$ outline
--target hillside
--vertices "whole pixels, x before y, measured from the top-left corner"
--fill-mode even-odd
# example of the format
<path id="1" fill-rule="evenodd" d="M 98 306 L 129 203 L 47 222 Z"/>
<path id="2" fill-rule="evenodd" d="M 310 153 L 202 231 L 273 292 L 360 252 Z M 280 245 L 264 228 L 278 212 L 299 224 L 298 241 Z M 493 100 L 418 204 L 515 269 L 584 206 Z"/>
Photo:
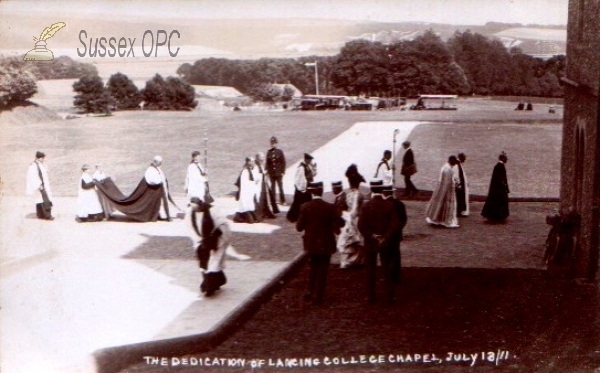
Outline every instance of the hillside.
<path id="1" fill-rule="evenodd" d="M 430 28 L 446 40 L 457 31 L 470 30 L 487 36 L 500 38 L 507 46 L 518 46 L 530 54 L 565 54 L 566 26 L 550 26 L 492 23 L 484 25 L 457 25 L 417 22 L 388 22 L 317 19 L 198 19 L 191 18 L 165 19 L 154 19 L 142 22 L 135 19 L 125 22 L 119 19 L 102 19 L 85 17 L 66 19 L 67 26 L 51 40 L 48 47 L 58 53 L 85 60 L 77 55 L 77 48 L 84 49 L 80 39 L 80 31 L 85 30 L 88 38 L 83 38 L 87 45 L 98 38 L 123 37 L 135 39 L 136 59 L 149 60 L 141 55 L 141 41 L 146 30 L 177 30 L 181 36 L 172 40 L 173 48 L 180 47 L 179 55 L 174 60 L 221 56 L 230 58 L 285 57 L 296 57 L 304 55 L 323 55 L 336 54 L 344 43 L 356 39 L 378 40 L 385 43 L 405 39 L 411 39 Z M 24 53 L 33 47 L 32 36 L 41 32 L 40 27 L 46 20 L 33 18 L 26 14 L 15 14 L 14 17 L 3 19 L 4 27 L 0 34 L 3 41 L 2 52 L 15 54 Z M 108 63 L 119 59 L 97 58 L 92 61 L 99 63 Z M 158 58 L 168 56 L 167 48 L 163 46 Z M 47 18 L 47 22 L 53 22 L 55 18 Z"/>

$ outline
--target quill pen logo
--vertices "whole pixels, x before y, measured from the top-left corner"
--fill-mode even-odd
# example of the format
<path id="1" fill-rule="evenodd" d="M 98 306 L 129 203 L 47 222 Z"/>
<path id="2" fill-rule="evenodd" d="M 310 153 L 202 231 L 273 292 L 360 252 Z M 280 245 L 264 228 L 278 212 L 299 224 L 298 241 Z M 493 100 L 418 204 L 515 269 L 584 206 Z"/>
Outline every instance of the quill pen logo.
<path id="1" fill-rule="evenodd" d="M 55 33 L 67 25 L 63 22 L 57 22 L 48 27 L 44 29 L 39 38 L 34 37 L 35 44 L 35 48 L 27 52 L 24 57 L 22 61 L 50 61 L 54 60 L 54 56 L 51 50 L 47 49 L 46 46 L 47 45 L 46 40 L 50 39 Z"/>

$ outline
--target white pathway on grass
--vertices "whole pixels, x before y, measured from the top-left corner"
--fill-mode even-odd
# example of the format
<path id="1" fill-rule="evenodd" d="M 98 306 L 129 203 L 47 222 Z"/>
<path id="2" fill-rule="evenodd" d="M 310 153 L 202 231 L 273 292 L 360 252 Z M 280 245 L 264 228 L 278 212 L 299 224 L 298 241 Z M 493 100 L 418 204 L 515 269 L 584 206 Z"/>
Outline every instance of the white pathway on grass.
<path id="1" fill-rule="evenodd" d="M 207 300 L 198 297 L 199 272 L 194 261 L 168 260 L 130 260 L 122 257 L 154 237 L 188 237 L 187 228 L 179 218 L 170 223 L 131 223 L 111 222 L 79 224 L 75 222 L 76 198 L 56 198 L 54 212 L 57 219 L 51 222 L 35 219 L 33 202 L 29 198 L 5 197 L 0 200 L 0 349 L 0 369 L 3 373 L 26 372 L 92 372 L 95 368 L 91 356 L 94 351 L 104 348 L 204 332 L 208 331 L 273 278 L 288 263 L 282 262 L 228 262 L 230 286 L 217 297 Z M 319 169 L 318 179 L 327 183 L 336 180 L 345 180 L 343 174 L 349 164 L 356 163 L 367 180 L 371 179 L 384 149 L 392 149 L 393 131 L 398 128 L 396 151 L 400 152 L 400 145 L 418 123 L 411 122 L 366 122 L 357 124 L 319 149 L 307 149 L 315 156 Z M 256 224 L 232 224 L 233 231 L 268 234 L 279 228 L 276 224 L 260 223 Z M 214 205 L 228 215 L 235 213 L 236 204 L 234 198 L 219 198 Z M 297 163 L 287 170 L 284 183 L 288 193 L 293 194 L 293 177 Z"/>
<path id="2" fill-rule="evenodd" d="M 419 123 L 402 121 L 394 122 L 388 121 L 384 122 L 359 122 L 317 150 L 306 149 L 312 155 L 317 165 L 318 174 L 315 180 L 324 182 L 325 191 L 331 190 L 331 181 L 342 181 L 344 187 L 348 187 L 344 174 L 348 166 L 353 163 L 357 165 L 359 171 L 368 182 L 373 178 L 384 151 L 388 150 L 393 151 L 394 143 L 394 130 L 398 130 L 396 137 L 396 153 L 397 161 L 396 185 L 398 185 L 400 164 L 402 153 L 402 142 L 406 140 L 411 132 Z M 294 195 L 294 179 L 296 170 L 300 163 L 300 160 L 287 169 L 283 182 L 286 194 Z"/>

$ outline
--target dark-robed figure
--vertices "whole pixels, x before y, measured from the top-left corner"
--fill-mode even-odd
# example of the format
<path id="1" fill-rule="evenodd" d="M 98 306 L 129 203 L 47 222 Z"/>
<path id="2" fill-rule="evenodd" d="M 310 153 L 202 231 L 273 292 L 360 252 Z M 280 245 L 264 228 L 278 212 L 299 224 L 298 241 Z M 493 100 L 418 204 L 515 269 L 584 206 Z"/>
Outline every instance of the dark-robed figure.
<path id="1" fill-rule="evenodd" d="M 295 178 L 295 188 L 294 199 L 286 216 L 290 222 L 297 222 L 301 205 L 311 200 L 312 199 L 311 194 L 307 189 L 308 184 L 312 183 L 317 173 L 316 165 L 313 161 L 313 157 L 309 154 L 305 152 L 304 157 L 304 161 L 300 163 L 296 171 Z"/>
<path id="2" fill-rule="evenodd" d="M 509 217 L 509 202 L 508 198 L 509 190 L 505 165 L 507 161 L 507 155 L 503 152 L 498 157 L 499 161 L 494 167 L 487 197 L 481 213 L 482 216 L 491 222 L 503 222 Z"/>
<path id="3" fill-rule="evenodd" d="M 255 213 L 260 222 L 265 219 L 272 219 L 276 217 L 275 214 L 280 212 L 276 202 L 275 193 L 274 189 L 269 184 L 268 180 L 268 175 L 264 167 L 265 161 L 265 154 L 260 152 L 255 155 L 255 164 L 256 166 L 254 170 L 257 183 L 256 198 L 256 208 Z"/>
<path id="4" fill-rule="evenodd" d="M 337 208 L 332 204 L 327 202 L 322 199 L 323 191 L 323 182 L 311 183 L 307 185 L 307 190 L 311 195 L 311 200 L 303 204 L 300 209 L 299 217 L 296 224 L 297 231 L 304 232 L 303 239 L 303 249 L 307 252 L 310 265 L 310 270 L 308 290 L 304 297 L 305 300 L 310 300 L 317 304 L 322 303 L 326 286 L 327 277 L 331 256 L 336 250 L 336 242 L 335 235 L 339 233 L 340 229 L 344 223 Z"/>

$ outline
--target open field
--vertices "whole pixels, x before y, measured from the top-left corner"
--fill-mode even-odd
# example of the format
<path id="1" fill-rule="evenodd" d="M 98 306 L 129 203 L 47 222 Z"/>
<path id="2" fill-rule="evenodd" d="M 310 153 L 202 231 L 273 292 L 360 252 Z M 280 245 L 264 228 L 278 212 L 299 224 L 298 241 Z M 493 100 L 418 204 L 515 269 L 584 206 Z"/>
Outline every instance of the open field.
<path id="1" fill-rule="evenodd" d="M 82 163 L 102 163 L 104 168 L 124 191 L 130 191 L 136 185 L 154 155 L 159 153 L 165 160 L 164 167 L 174 195 L 183 195 L 183 184 L 190 153 L 195 149 L 204 150 L 205 138 L 208 134 L 208 165 L 212 192 L 218 196 L 227 195 L 234 190 L 233 184 L 246 156 L 268 149 L 268 139 L 273 135 L 277 136 L 290 164 L 300 159 L 304 152 L 312 152 L 356 123 L 370 121 L 418 121 L 431 123 L 419 126 L 410 134 L 420 171 L 414 178 L 417 187 L 430 190 L 442 165 L 448 156 L 462 151 L 467 154 L 467 170 L 473 194 L 486 194 L 491 171 L 500 151 L 507 151 L 509 180 L 514 197 L 558 197 L 562 128 L 560 114 L 550 114 L 540 105 L 532 112 L 514 112 L 513 103 L 484 99 L 462 99 L 458 101 L 459 110 L 452 112 L 377 111 L 367 112 L 219 112 L 199 110 L 191 112 L 118 112 L 109 117 L 87 117 L 70 120 L 41 121 L 28 123 L 25 115 L 19 120 L 4 121 L 0 128 L 0 168 L 3 184 L 3 193 L 7 195 L 23 195 L 25 171 L 36 150 L 43 149 L 46 153 L 54 194 L 58 196 L 75 196 Z M 381 150 L 393 148 L 391 132 L 389 142 L 381 144 Z M 13 113 L 2 112 L 0 119 L 7 118 Z M 325 164 L 326 159 L 319 159 L 318 163 Z M 340 169 L 340 179 L 345 170 Z"/>

